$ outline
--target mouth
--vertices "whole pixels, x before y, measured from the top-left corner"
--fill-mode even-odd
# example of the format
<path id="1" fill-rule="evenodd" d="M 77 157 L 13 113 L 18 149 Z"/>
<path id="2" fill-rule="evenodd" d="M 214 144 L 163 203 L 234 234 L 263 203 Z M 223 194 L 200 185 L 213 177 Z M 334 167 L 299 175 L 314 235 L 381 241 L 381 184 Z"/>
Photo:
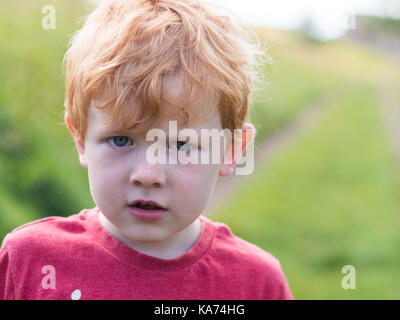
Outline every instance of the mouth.
<path id="1" fill-rule="evenodd" d="M 143 200 L 139 199 L 130 203 L 128 206 L 132 208 L 135 208 L 148 211 L 150 212 L 152 211 L 167 210 L 167 209 L 158 203 L 154 201 L 148 200 Z"/>
<path id="2" fill-rule="evenodd" d="M 154 220 L 159 219 L 166 215 L 168 210 L 164 207 L 156 202 L 153 201 L 137 200 L 128 205 L 129 207 L 130 212 L 136 217 L 143 220 Z"/>

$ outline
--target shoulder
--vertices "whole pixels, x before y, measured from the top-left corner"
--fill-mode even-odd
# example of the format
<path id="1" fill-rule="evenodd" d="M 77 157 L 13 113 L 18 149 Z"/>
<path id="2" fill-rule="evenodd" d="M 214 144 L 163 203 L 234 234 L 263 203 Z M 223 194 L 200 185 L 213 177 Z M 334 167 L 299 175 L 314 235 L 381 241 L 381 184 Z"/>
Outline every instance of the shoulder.
<path id="1" fill-rule="evenodd" d="M 216 229 L 214 247 L 215 251 L 222 256 L 228 259 L 232 259 L 232 262 L 237 261 L 241 261 L 242 266 L 246 263 L 247 267 L 262 268 L 268 267 L 272 269 L 280 269 L 280 262 L 275 256 L 256 245 L 251 243 L 232 233 L 231 229 L 226 224 L 219 222 L 212 222 Z"/>
<path id="2" fill-rule="evenodd" d="M 83 233 L 86 231 L 84 220 L 84 216 L 87 209 L 85 209 L 80 212 L 66 217 L 54 216 L 48 217 L 27 223 L 16 228 L 6 235 L 3 241 L 2 247 L 6 247 L 11 251 L 25 251 L 31 253 L 36 250 L 40 250 L 58 243 L 65 243 Z"/>
<path id="3" fill-rule="evenodd" d="M 227 269 L 235 279 L 243 279 L 244 283 L 241 286 L 242 290 L 248 286 L 249 291 L 260 299 L 293 299 L 288 283 L 281 267 L 280 261 L 273 255 L 258 246 L 247 241 L 238 236 L 234 235 L 231 230 L 226 224 L 219 222 L 212 222 L 215 228 L 215 236 L 212 253 L 214 261 L 218 261 L 216 269 L 222 269 L 225 274 Z"/>

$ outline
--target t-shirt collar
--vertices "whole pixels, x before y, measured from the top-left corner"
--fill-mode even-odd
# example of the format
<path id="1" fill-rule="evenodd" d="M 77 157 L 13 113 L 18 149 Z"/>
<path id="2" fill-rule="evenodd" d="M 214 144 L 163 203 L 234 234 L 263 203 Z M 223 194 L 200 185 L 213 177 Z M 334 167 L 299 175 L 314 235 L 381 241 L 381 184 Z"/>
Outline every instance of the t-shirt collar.
<path id="1" fill-rule="evenodd" d="M 195 244 L 185 254 L 173 259 L 163 259 L 147 255 L 131 248 L 120 241 L 109 233 L 101 224 L 98 218 L 100 210 L 97 206 L 95 208 L 83 211 L 80 213 L 86 221 L 88 229 L 96 239 L 102 247 L 117 258 L 129 264 L 143 268 L 164 271 L 174 271 L 189 266 L 193 264 L 205 255 L 211 246 L 215 235 L 215 229 L 211 220 L 201 214 L 199 218 L 202 224 L 200 236 Z"/>

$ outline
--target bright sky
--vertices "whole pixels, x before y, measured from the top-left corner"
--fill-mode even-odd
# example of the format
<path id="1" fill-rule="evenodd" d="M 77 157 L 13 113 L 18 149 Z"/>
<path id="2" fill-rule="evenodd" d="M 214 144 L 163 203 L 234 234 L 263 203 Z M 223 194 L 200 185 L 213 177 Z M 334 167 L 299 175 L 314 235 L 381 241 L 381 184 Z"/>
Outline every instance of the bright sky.
<path id="1" fill-rule="evenodd" d="M 400 0 L 210 0 L 233 11 L 246 25 L 262 25 L 285 29 L 290 29 L 298 27 L 306 17 L 312 20 L 316 30 L 322 39 L 332 39 L 340 36 L 345 33 L 347 29 L 356 27 L 356 19 L 354 19 L 354 14 L 384 15 L 389 13 L 395 17 L 400 18 Z"/>
<path id="2" fill-rule="evenodd" d="M 208 0 L 227 8 L 242 20 L 244 24 L 254 26 L 269 26 L 274 28 L 287 29 L 293 29 L 299 26 L 303 22 L 305 18 L 312 20 L 316 34 L 320 39 L 325 40 L 334 39 L 341 36 L 349 29 L 357 27 L 357 22 L 354 14 L 381 15 L 388 15 L 392 17 L 400 19 L 400 0 Z M 102 0 L 82 0 L 80 1 L 98 2 Z"/>

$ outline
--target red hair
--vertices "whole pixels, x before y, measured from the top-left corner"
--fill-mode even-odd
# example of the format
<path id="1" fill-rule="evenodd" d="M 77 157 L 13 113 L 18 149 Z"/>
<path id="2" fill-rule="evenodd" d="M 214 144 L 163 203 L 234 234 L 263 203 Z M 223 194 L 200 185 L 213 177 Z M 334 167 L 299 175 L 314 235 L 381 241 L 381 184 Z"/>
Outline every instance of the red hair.
<path id="1" fill-rule="evenodd" d="M 218 108 L 222 127 L 232 130 L 240 129 L 248 117 L 250 98 L 253 83 L 257 74 L 256 69 L 264 55 L 257 42 L 230 17 L 217 14 L 209 4 L 202 1 L 192 0 L 107 0 L 100 3 L 93 13 L 88 16 L 82 29 L 73 36 L 64 60 L 66 64 L 66 92 L 65 107 L 77 136 L 84 140 L 87 127 L 88 108 L 93 101 L 107 92 L 107 101 L 97 108 L 103 108 L 111 123 L 117 123 L 122 130 L 133 128 L 137 123 L 145 123 L 148 128 L 157 120 L 162 119 L 164 112 L 163 107 L 166 102 L 175 107 L 177 112 L 183 112 L 188 122 L 190 115 L 195 114 L 200 104 L 208 106 L 207 115 L 214 108 Z M 177 102 L 167 98 L 166 89 L 171 78 L 177 75 L 182 79 L 185 88 L 182 101 Z"/>

